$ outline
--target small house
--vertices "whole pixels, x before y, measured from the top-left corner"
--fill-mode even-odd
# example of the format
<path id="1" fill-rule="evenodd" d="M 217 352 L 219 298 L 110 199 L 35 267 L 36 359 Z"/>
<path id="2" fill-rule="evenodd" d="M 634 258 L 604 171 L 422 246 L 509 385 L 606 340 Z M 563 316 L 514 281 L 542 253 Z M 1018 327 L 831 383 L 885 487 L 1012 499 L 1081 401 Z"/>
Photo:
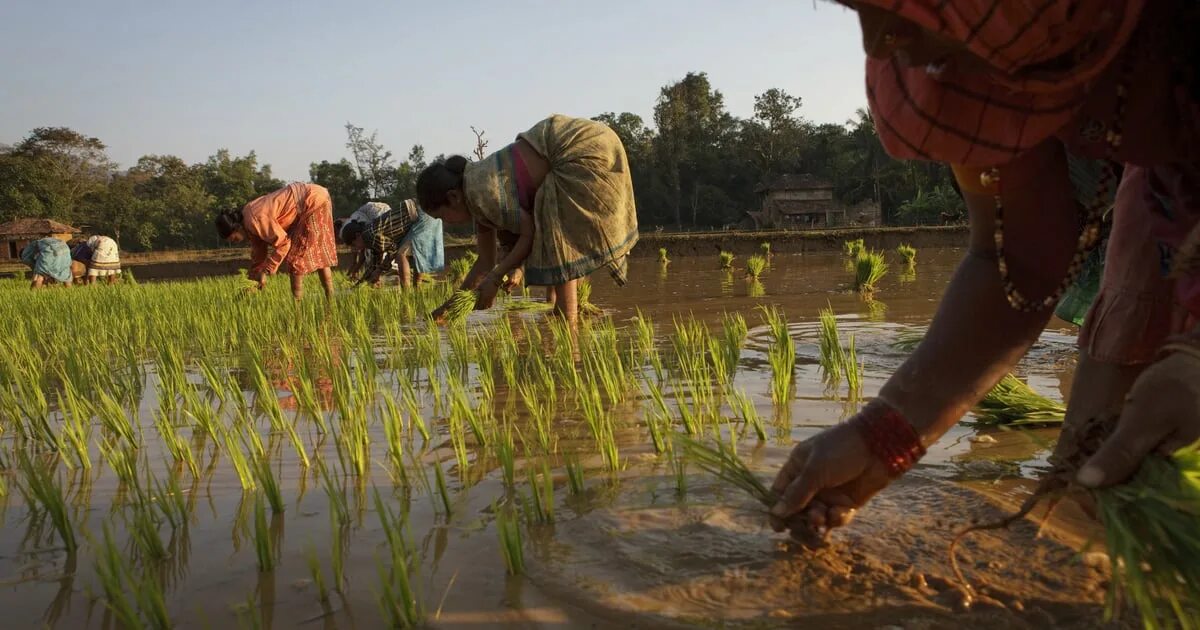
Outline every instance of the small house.
<path id="1" fill-rule="evenodd" d="M 47 237 L 53 237 L 67 242 L 81 231 L 76 228 L 50 219 L 18 219 L 0 225 L 0 261 L 12 261 L 19 260 L 21 252 L 29 242 Z"/>
<path id="2" fill-rule="evenodd" d="M 834 200 L 833 187 L 831 183 L 809 174 L 787 174 L 760 185 L 756 190 L 762 198 L 762 211 L 752 214 L 760 227 L 792 229 L 805 229 L 834 227 L 847 224 L 847 209 Z"/>

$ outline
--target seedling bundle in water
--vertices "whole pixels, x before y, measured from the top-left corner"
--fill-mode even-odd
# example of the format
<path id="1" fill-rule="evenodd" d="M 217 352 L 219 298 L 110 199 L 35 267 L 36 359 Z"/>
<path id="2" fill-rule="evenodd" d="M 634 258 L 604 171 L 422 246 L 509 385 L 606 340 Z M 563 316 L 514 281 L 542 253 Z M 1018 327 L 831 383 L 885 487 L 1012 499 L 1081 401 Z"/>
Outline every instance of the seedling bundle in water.
<path id="1" fill-rule="evenodd" d="M 477 295 L 474 291 L 466 290 L 459 290 L 454 292 L 446 306 L 445 315 L 447 323 L 455 324 L 464 322 L 469 315 L 474 310 L 477 299 Z"/>
<path id="2" fill-rule="evenodd" d="M 675 439 L 686 455 L 689 462 L 696 465 L 706 472 L 744 491 L 768 509 L 778 501 L 778 495 L 764 484 L 746 465 L 732 446 L 718 441 L 711 447 L 686 436 L 677 435 Z"/>
<path id="3" fill-rule="evenodd" d="M 1012 426 L 1027 424 L 1058 423 L 1063 421 L 1066 410 L 1065 406 L 1039 394 L 1028 385 L 1011 374 L 1007 374 L 976 406 L 975 413 L 977 420 L 984 424 L 1000 424 Z"/>

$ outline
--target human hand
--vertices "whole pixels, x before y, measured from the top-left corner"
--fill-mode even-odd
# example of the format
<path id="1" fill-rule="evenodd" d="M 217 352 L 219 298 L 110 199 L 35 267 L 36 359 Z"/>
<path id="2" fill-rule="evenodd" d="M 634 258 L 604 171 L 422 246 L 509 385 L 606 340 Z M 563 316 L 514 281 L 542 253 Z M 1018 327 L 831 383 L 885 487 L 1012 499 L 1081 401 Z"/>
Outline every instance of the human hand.
<path id="1" fill-rule="evenodd" d="M 445 314 L 449 303 L 448 301 L 435 309 L 430 314 L 430 318 L 436 323 L 444 323 L 446 318 Z"/>
<path id="2" fill-rule="evenodd" d="M 772 490 L 781 498 L 771 510 L 770 518 L 772 527 L 778 532 L 788 529 L 797 538 L 810 541 L 831 529 L 849 524 L 857 509 L 891 482 L 886 466 L 871 453 L 858 426 L 863 420 L 861 412 L 848 421 L 831 427 L 796 445 L 772 485 Z"/>
<path id="3" fill-rule="evenodd" d="M 508 273 L 507 281 L 505 283 L 503 287 L 506 293 L 510 293 L 517 288 L 523 283 L 524 275 L 523 268 L 517 267 Z"/>
<path id="4" fill-rule="evenodd" d="M 1184 351 L 1175 351 L 1146 368 L 1135 381 L 1129 393 L 1114 432 L 1079 470 L 1075 480 L 1084 487 L 1095 488 L 1110 486 L 1124 481 L 1136 472 L 1145 458 L 1153 452 L 1167 455 L 1200 439 L 1200 355 Z"/>

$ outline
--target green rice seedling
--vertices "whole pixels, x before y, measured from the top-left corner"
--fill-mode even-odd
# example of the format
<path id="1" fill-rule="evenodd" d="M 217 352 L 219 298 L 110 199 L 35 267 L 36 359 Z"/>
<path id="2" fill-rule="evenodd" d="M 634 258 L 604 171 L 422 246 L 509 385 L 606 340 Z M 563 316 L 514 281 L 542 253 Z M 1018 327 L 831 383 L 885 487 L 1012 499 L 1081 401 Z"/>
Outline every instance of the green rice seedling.
<path id="1" fill-rule="evenodd" d="M 89 447 L 91 434 L 90 412 L 87 403 L 77 395 L 68 383 L 63 394 L 58 395 L 59 406 L 62 411 L 63 423 L 58 437 L 60 458 L 69 467 L 77 466 L 86 471 L 90 471 L 91 463 Z M 73 455 L 74 462 L 68 455 Z"/>
<path id="2" fill-rule="evenodd" d="M 496 429 L 496 435 L 493 439 L 494 454 L 499 462 L 502 474 L 502 479 L 506 488 L 511 489 L 515 486 L 515 447 L 512 428 L 511 424 L 505 423 L 505 427 Z"/>
<path id="3" fill-rule="evenodd" d="M 767 265 L 766 258 L 758 255 L 753 255 L 747 259 L 746 270 L 746 276 L 753 280 L 758 280 L 765 269 Z"/>
<path id="4" fill-rule="evenodd" d="M 294 423 L 284 420 L 281 423 L 284 433 L 286 434 L 301 465 L 306 469 L 311 466 L 311 462 L 304 444 L 295 428 Z"/>
<path id="5" fill-rule="evenodd" d="M 1034 424 L 1061 423 L 1065 417 L 1065 406 L 1041 395 L 1027 384 L 1011 374 L 1006 374 L 1001 380 L 976 406 L 974 412 L 977 422 L 982 424 L 1014 426 Z"/>
<path id="6" fill-rule="evenodd" d="M 500 508 L 492 507 L 496 515 L 496 526 L 502 554 L 508 574 L 513 576 L 523 574 L 525 570 L 523 551 L 523 540 L 519 522 L 510 507 Z"/>
<path id="7" fill-rule="evenodd" d="M 269 572 L 274 570 L 277 560 L 273 547 L 271 533 L 267 523 L 265 504 L 262 495 L 256 493 L 254 501 L 254 541 L 257 565 L 260 572 Z"/>
<path id="8" fill-rule="evenodd" d="M 456 286 L 461 285 L 466 278 L 475 262 L 477 256 L 466 255 L 451 261 L 448 266 L 447 275 L 447 280 L 451 285 Z M 469 253 L 474 255 L 474 252 Z"/>
<path id="9" fill-rule="evenodd" d="M 402 436 L 404 432 L 403 419 L 394 396 L 390 391 L 384 390 L 382 397 L 383 402 L 382 419 L 389 460 L 394 473 L 402 475 L 405 469 L 403 461 L 404 452 Z"/>
<path id="10" fill-rule="evenodd" d="M 131 571 L 126 562 L 126 558 L 113 539 L 108 523 L 103 524 L 103 538 L 101 544 L 95 546 L 95 570 L 104 592 L 104 604 L 123 628 L 141 628 L 143 625 L 133 599 L 130 594 Z"/>
<path id="11" fill-rule="evenodd" d="M 224 428 L 223 433 L 225 452 L 237 475 L 243 491 L 255 490 L 256 485 L 254 471 L 248 461 L 239 439 L 233 434 L 234 429 Z"/>
<path id="12" fill-rule="evenodd" d="M 430 440 L 430 434 L 429 429 L 421 413 L 421 408 L 417 398 L 417 394 L 414 386 L 410 381 L 402 379 L 401 385 L 402 395 L 401 401 L 408 413 L 410 423 L 410 427 L 414 427 L 427 445 Z"/>
<path id="13" fill-rule="evenodd" d="M 577 281 L 577 307 L 580 313 L 591 315 L 595 315 L 599 313 L 600 309 L 591 303 L 592 285 L 588 278 L 582 278 Z"/>
<path id="14" fill-rule="evenodd" d="M 579 496 L 583 494 L 586 488 L 585 481 L 585 469 L 577 456 L 572 455 L 567 457 L 566 461 L 565 468 L 567 474 L 568 488 L 569 493 L 573 496 Z"/>
<path id="15" fill-rule="evenodd" d="M 532 523 L 546 525 L 554 523 L 554 487 L 548 463 L 543 460 L 540 478 L 537 470 L 532 467 L 527 468 L 528 481 L 530 490 L 529 511 L 529 518 Z"/>
<path id="16" fill-rule="evenodd" d="M 191 511 L 184 497 L 184 493 L 178 482 L 178 476 L 168 474 L 166 482 L 159 482 L 151 473 L 151 484 L 153 491 L 153 503 L 167 520 L 173 530 L 187 528 Z"/>
<path id="17" fill-rule="evenodd" d="M 379 563 L 379 574 L 382 588 L 379 597 L 379 603 L 392 627 L 415 627 L 421 624 L 424 618 L 424 611 L 413 575 L 417 567 L 407 529 L 407 514 L 403 512 L 398 516 L 382 501 L 377 489 L 374 493 L 375 508 L 387 541 L 391 566 L 389 572 Z"/>
<path id="18" fill-rule="evenodd" d="M 316 469 L 327 497 L 333 522 L 339 527 L 349 526 L 351 520 L 349 507 L 346 498 L 344 486 L 336 482 L 323 460 L 317 460 Z"/>
<path id="19" fill-rule="evenodd" d="M 882 254 L 878 252 L 863 251 L 854 261 L 854 289 L 863 294 L 869 294 L 873 293 L 878 283 L 886 274 L 888 270 L 888 266 Z"/>
<path id="20" fill-rule="evenodd" d="M 22 483 L 18 484 L 18 488 L 28 506 L 39 506 L 48 515 L 53 526 L 69 555 L 73 555 L 77 548 L 77 542 L 62 490 L 56 480 L 56 476 L 51 468 L 44 464 L 36 462 L 24 451 L 19 451 L 19 468 L 23 477 Z"/>
<path id="21" fill-rule="evenodd" d="M 901 260 L 902 263 L 906 268 L 911 269 L 915 266 L 916 260 L 917 250 L 908 244 L 902 244 L 897 247 L 896 251 Z"/>
<path id="22" fill-rule="evenodd" d="M 759 249 L 760 253 L 764 258 L 770 259 L 772 255 L 771 242 L 764 241 L 760 243 Z"/>
<path id="23" fill-rule="evenodd" d="M 766 435 L 765 426 L 762 418 L 758 413 L 751 400 L 743 390 L 736 390 L 729 393 L 729 404 L 736 415 L 749 427 L 753 428 L 758 440 L 761 442 L 766 440 Z"/>
<path id="24" fill-rule="evenodd" d="M 527 410 L 534 429 L 537 442 L 542 451 L 547 454 L 555 452 L 557 446 L 556 437 L 553 431 L 552 423 L 555 411 L 555 400 L 553 396 L 540 396 L 538 386 L 520 380 L 517 384 L 518 391 Z"/>
<path id="25" fill-rule="evenodd" d="M 349 521 L 340 522 L 338 516 L 331 511 L 330 515 L 331 525 L 330 558 L 333 581 L 333 589 L 340 593 L 344 593 L 347 583 L 345 572 L 345 556 L 349 539 Z"/>
<path id="26" fill-rule="evenodd" d="M 733 253 L 723 250 L 719 252 L 719 261 L 721 269 L 732 269 L 733 263 L 735 257 Z"/>
<path id="27" fill-rule="evenodd" d="M 285 508 L 281 490 L 271 465 L 271 458 L 265 453 L 253 455 L 251 463 L 256 485 L 265 495 L 270 505 L 273 514 L 281 514 Z"/>
<path id="28" fill-rule="evenodd" d="M 748 326 L 743 316 L 739 313 L 724 313 L 722 316 L 721 351 L 724 355 L 724 363 L 728 372 L 725 380 L 731 381 L 740 360 L 742 347 L 748 334 Z"/>
<path id="29" fill-rule="evenodd" d="M 140 482 L 137 471 L 138 467 L 137 457 L 132 448 L 115 438 L 109 437 L 99 442 L 98 446 L 102 457 L 119 480 L 119 491 L 133 489 L 135 496 L 141 495 Z"/>
<path id="30" fill-rule="evenodd" d="M 182 437 L 167 415 L 160 410 L 156 410 L 153 415 L 154 421 L 163 444 L 171 455 L 176 467 L 181 468 L 186 467 L 192 474 L 194 478 L 199 477 L 199 469 L 189 441 Z"/>
<path id="31" fill-rule="evenodd" d="M 126 528 L 132 542 L 143 559 L 152 562 L 159 562 L 167 557 L 167 549 L 159 534 L 160 519 L 154 508 L 148 501 L 138 500 L 132 505 L 132 516 L 126 519 Z"/>
<path id="32" fill-rule="evenodd" d="M 456 325 L 464 323 L 471 312 L 475 309 L 477 297 L 475 291 L 463 290 L 457 290 L 452 295 L 446 306 L 445 317 L 447 323 Z"/>
<path id="33" fill-rule="evenodd" d="M 110 434 L 123 440 L 129 445 L 136 448 L 139 444 L 138 436 L 134 432 L 134 421 L 130 419 L 120 402 L 106 392 L 101 391 L 96 406 L 96 412 L 103 428 Z"/>
<path id="34" fill-rule="evenodd" d="M 796 362 L 795 344 L 791 338 L 787 322 L 782 312 L 776 307 L 760 306 L 772 340 L 768 350 L 768 361 L 772 368 L 772 399 L 778 404 L 782 404 L 790 400 L 794 385 L 794 373 Z"/>
<path id="35" fill-rule="evenodd" d="M 840 379 L 844 369 L 845 357 L 840 338 L 836 316 L 830 307 L 819 311 L 819 349 L 820 355 L 819 364 L 826 380 L 830 382 L 835 382 Z"/>
<path id="36" fill-rule="evenodd" d="M 450 495 L 442 468 L 440 462 L 435 462 L 434 467 L 437 491 L 447 520 L 452 516 L 453 510 Z"/>
<path id="37" fill-rule="evenodd" d="M 849 344 L 845 354 L 843 365 L 847 386 L 852 398 L 856 398 L 858 393 L 861 392 L 862 378 L 862 367 L 857 358 L 855 339 L 853 335 L 849 336 Z"/>
<path id="38" fill-rule="evenodd" d="M 663 265 L 669 264 L 671 262 L 668 256 L 667 248 L 659 248 L 658 253 L 658 262 Z"/>
<path id="39" fill-rule="evenodd" d="M 686 454 L 689 461 L 696 464 L 703 470 L 723 481 L 739 488 L 768 508 L 774 505 L 778 498 L 775 492 L 769 489 L 745 464 L 733 448 L 721 441 L 715 441 L 712 447 L 684 436 L 677 436 L 680 446 Z"/>
<path id="40" fill-rule="evenodd" d="M 747 296 L 753 298 L 760 298 L 766 295 L 765 287 L 761 282 L 756 279 L 751 278 L 747 285 Z"/>
<path id="41" fill-rule="evenodd" d="M 318 592 L 318 598 L 321 603 L 326 605 L 329 601 L 329 589 L 325 582 L 320 560 L 317 553 L 315 545 L 310 543 L 305 549 L 305 559 L 312 581 Z"/>
<path id="42" fill-rule="evenodd" d="M 687 497 L 688 489 L 687 461 L 679 449 L 672 444 L 671 451 L 670 463 L 674 480 L 675 492 L 676 498 L 681 500 Z"/>
<path id="43" fill-rule="evenodd" d="M 844 241 L 844 251 L 847 257 L 852 260 L 856 260 L 866 249 L 864 239 L 859 238 L 854 240 Z"/>

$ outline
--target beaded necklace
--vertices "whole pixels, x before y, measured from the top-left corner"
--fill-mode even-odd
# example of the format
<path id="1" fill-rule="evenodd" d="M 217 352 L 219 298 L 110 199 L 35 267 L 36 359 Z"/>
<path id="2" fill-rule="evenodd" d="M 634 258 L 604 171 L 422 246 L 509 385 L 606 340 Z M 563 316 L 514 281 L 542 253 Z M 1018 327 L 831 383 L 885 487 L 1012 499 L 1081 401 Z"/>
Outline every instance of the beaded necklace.
<path id="1" fill-rule="evenodd" d="M 1096 197 L 1085 213 L 1084 226 L 1077 240 L 1075 251 L 1065 276 L 1053 292 L 1040 300 L 1031 300 L 1018 289 L 1010 276 L 1004 248 L 1004 210 L 999 169 L 994 168 L 983 171 L 980 175 L 980 183 L 986 189 L 994 189 L 995 214 L 993 238 L 997 254 L 997 265 L 1006 299 L 1013 309 L 1025 313 L 1039 312 L 1056 305 L 1072 284 L 1076 282 L 1083 270 L 1088 256 L 1099 242 L 1103 217 L 1109 204 L 1109 199 L 1117 182 L 1117 177 L 1113 167 L 1114 157 L 1121 144 L 1128 92 L 1127 87 L 1132 68 L 1133 52 L 1128 50 L 1121 78 L 1116 87 L 1116 100 L 1113 120 L 1105 136 L 1106 153 L 1098 183 Z"/>

